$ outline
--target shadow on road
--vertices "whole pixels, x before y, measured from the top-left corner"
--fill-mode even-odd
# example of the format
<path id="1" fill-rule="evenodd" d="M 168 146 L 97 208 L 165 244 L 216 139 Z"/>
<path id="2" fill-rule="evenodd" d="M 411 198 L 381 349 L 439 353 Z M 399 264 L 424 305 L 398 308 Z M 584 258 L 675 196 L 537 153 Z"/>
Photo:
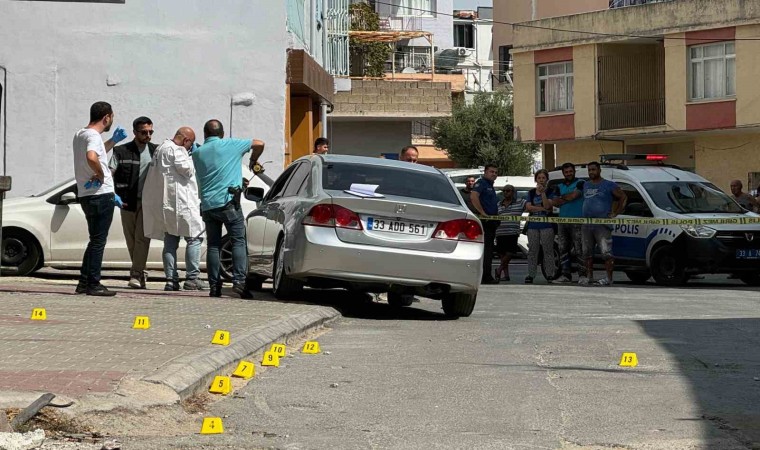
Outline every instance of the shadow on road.
<path id="1" fill-rule="evenodd" d="M 701 415 L 697 420 L 703 421 L 704 436 L 707 440 L 728 436 L 750 449 L 760 444 L 760 375 L 760 318 L 730 318 L 717 319 L 642 320 L 638 322 L 642 329 L 674 357 L 679 366 L 682 376 L 688 380 Z M 694 420 L 694 418 L 683 418 L 683 420 Z"/>
<path id="2" fill-rule="evenodd" d="M 294 301 L 281 301 L 274 298 L 270 291 L 254 293 L 255 298 L 267 301 L 308 304 L 332 307 L 338 310 L 343 317 L 376 320 L 403 320 L 426 321 L 438 321 L 457 320 L 447 317 L 441 312 L 435 312 L 419 308 L 420 303 L 413 302 L 412 306 L 399 308 L 393 307 L 383 302 L 377 302 L 373 295 L 353 292 L 337 289 L 327 290 L 305 289 L 303 297 L 308 300 Z"/>

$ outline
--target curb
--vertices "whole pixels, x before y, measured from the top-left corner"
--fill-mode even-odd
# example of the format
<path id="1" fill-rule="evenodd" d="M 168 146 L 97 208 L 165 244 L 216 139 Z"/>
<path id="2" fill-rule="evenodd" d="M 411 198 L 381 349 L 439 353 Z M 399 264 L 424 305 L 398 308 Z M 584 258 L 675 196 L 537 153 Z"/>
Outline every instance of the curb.
<path id="1" fill-rule="evenodd" d="M 166 366 L 140 380 L 166 386 L 177 392 L 178 396 L 183 400 L 201 391 L 205 391 L 215 375 L 220 373 L 234 370 L 239 361 L 263 350 L 274 342 L 289 339 L 331 321 L 341 315 L 338 311 L 329 307 L 319 307 L 318 310 L 299 314 L 255 329 L 241 336 L 234 336 L 230 346 L 204 349 L 194 354 L 184 356 L 173 361 Z"/>

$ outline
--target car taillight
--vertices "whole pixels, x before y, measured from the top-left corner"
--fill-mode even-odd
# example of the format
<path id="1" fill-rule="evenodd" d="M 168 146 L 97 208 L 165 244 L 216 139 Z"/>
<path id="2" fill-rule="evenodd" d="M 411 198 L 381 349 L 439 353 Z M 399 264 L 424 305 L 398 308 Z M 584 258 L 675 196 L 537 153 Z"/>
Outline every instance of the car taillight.
<path id="1" fill-rule="evenodd" d="M 477 221 L 466 219 L 458 219 L 456 220 L 448 221 L 439 224 L 433 234 L 433 238 L 456 240 L 465 240 L 483 242 L 483 234 L 481 226 Z"/>
<path id="2" fill-rule="evenodd" d="M 331 205 L 322 204 L 314 206 L 309 213 L 309 216 L 313 221 L 315 225 L 326 225 L 331 226 L 330 222 L 332 218 L 332 209 Z"/>
<path id="3" fill-rule="evenodd" d="M 343 228 L 361 230 L 363 229 L 359 216 L 352 211 L 339 205 L 320 204 L 313 207 L 303 221 L 303 225 Z"/>

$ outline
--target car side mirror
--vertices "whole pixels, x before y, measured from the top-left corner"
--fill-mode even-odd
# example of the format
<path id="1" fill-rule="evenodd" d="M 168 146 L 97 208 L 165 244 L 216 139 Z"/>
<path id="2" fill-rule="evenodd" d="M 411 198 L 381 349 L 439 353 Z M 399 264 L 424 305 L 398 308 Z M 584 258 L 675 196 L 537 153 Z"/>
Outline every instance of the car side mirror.
<path id="1" fill-rule="evenodd" d="M 58 202 L 59 205 L 67 205 L 75 203 L 79 202 L 78 201 L 77 195 L 73 192 L 67 192 L 62 195 L 61 196 Z"/>
<path id="2" fill-rule="evenodd" d="M 250 201 L 255 202 L 259 202 L 263 199 L 265 194 L 263 188 L 257 187 L 248 187 L 245 191 L 245 198 Z"/>

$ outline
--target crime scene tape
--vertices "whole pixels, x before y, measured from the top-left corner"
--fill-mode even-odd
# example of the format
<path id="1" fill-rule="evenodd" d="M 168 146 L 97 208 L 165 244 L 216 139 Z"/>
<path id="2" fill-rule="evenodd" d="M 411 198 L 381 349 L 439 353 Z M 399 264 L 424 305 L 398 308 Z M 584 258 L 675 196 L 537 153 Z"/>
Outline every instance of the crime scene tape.
<path id="1" fill-rule="evenodd" d="M 480 220 L 493 220 L 517 222 L 525 221 L 530 222 L 561 224 L 583 224 L 606 225 L 737 225 L 760 224 L 760 217 L 709 218 L 677 219 L 647 218 L 584 218 L 550 217 L 520 216 L 480 216 Z"/>

